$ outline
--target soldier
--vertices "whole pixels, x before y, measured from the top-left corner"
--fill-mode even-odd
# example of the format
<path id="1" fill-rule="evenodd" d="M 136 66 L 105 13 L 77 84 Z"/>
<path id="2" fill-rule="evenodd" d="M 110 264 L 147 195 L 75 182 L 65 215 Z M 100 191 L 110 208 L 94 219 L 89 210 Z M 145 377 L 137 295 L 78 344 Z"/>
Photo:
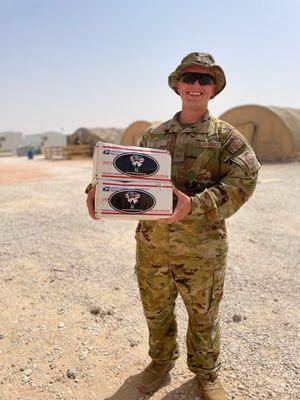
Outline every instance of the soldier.
<path id="1" fill-rule="evenodd" d="M 232 126 L 218 119 L 211 117 L 207 108 L 209 100 L 221 92 L 226 84 L 225 74 L 220 66 L 216 65 L 214 59 L 210 54 L 194 52 L 184 57 L 181 63 L 169 77 L 169 85 L 181 98 L 182 108 L 172 119 L 156 127 L 146 131 L 141 142 L 141 146 L 169 150 L 172 157 L 172 178 L 176 200 L 176 206 L 172 215 L 168 220 L 152 221 L 139 221 L 136 232 L 137 249 L 136 256 L 136 271 L 143 307 L 149 330 L 149 353 L 152 361 L 142 374 L 139 386 L 144 393 L 153 393 L 159 388 L 167 372 L 172 369 L 179 354 L 176 339 L 177 326 L 174 311 L 176 296 L 180 293 L 188 313 L 188 329 L 186 338 L 188 367 L 197 377 L 201 394 L 205 400 L 226 400 L 227 396 L 218 378 L 221 365 L 220 358 L 220 341 L 219 304 L 222 299 L 226 265 L 227 247 L 227 234 L 224 220 L 234 214 L 251 196 L 256 186 L 258 170 L 261 166 L 252 149 L 243 136 Z M 88 193 L 87 204 L 90 215 L 94 218 L 94 188 Z"/>

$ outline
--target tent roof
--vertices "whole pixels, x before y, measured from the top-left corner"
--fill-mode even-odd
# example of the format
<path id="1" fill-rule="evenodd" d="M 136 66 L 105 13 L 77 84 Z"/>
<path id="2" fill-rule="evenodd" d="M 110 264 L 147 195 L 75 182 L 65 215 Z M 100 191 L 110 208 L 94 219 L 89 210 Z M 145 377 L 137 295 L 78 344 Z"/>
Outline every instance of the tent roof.
<path id="1" fill-rule="evenodd" d="M 296 149 L 300 150 L 300 109 L 297 109 L 285 107 L 270 106 L 266 106 L 251 104 L 247 104 L 235 107 L 234 107 L 224 112 L 221 116 L 220 116 L 222 120 L 222 116 L 233 111 L 245 108 L 246 110 L 247 108 L 258 109 L 256 108 L 267 110 L 278 117 L 284 124 L 290 132 L 294 142 Z"/>
<path id="2" fill-rule="evenodd" d="M 267 108 L 277 115 L 285 124 L 287 126 L 293 137 L 295 145 L 297 149 L 300 149 L 300 109 L 287 108 L 271 106 L 266 106 L 266 109 Z"/>

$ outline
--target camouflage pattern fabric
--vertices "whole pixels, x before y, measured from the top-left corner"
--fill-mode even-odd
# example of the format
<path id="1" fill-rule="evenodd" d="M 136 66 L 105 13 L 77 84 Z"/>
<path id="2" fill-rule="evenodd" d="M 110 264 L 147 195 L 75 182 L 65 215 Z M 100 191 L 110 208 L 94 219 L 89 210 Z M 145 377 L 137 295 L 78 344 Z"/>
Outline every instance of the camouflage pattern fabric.
<path id="1" fill-rule="evenodd" d="M 142 138 L 140 146 L 170 150 L 172 158 L 172 180 L 177 188 L 192 198 L 192 209 L 191 214 L 179 221 L 169 225 L 156 221 L 140 221 L 136 230 L 137 250 L 136 272 L 143 306 L 149 329 L 149 356 L 160 363 L 178 358 L 178 348 L 176 342 L 176 324 L 174 312 L 175 300 L 179 291 L 185 304 L 189 318 L 187 337 L 188 367 L 199 376 L 214 377 L 220 369 L 220 333 L 218 312 L 219 304 L 222 298 L 225 275 L 227 248 L 227 237 L 224 219 L 234 214 L 251 196 L 255 188 L 260 164 L 251 148 L 243 136 L 232 126 L 220 120 L 210 117 L 208 111 L 198 123 L 184 128 L 178 122 L 178 113 L 172 119 L 155 128 L 150 128 Z"/>

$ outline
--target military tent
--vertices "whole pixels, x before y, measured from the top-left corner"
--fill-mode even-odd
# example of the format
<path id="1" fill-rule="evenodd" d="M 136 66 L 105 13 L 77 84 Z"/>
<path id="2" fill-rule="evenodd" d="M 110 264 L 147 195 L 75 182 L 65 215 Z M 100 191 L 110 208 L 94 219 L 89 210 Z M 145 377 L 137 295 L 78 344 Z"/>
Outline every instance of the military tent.
<path id="1" fill-rule="evenodd" d="M 89 145 L 93 148 L 96 142 L 100 141 L 104 142 L 115 143 L 117 144 L 120 143 L 120 139 L 124 129 L 116 128 L 86 128 L 82 127 L 77 129 L 74 133 L 68 136 L 68 145 L 73 145 L 80 144 Z"/>
<path id="2" fill-rule="evenodd" d="M 68 136 L 67 140 L 67 144 L 70 145 L 81 145 L 79 144 L 90 145 L 92 149 L 94 145 L 99 141 L 103 141 L 103 139 L 97 134 L 91 131 L 90 129 L 81 127 L 83 128 L 81 128 L 77 129 L 74 133 Z"/>
<path id="3" fill-rule="evenodd" d="M 254 149 L 258 157 L 262 161 L 284 161 L 296 159 L 299 155 L 300 151 L 300 109 L 284 108 L 271 106 L 249 105 L 234 107 L 222 114 L 220 118 L 236 127 L 245 137 Z"/>
<path id="4" fill-rule="evenodd" d="M 150 122 L 143 120 L 138 120 L 129 125 L 124 132 L 121 140 L 121 144 L 124 145 L 132 145 L 137 146 L 139 143 L 143 135 L 148 128 L 152 126 L 156 126 L 160 124 L 160 121 Z"/>

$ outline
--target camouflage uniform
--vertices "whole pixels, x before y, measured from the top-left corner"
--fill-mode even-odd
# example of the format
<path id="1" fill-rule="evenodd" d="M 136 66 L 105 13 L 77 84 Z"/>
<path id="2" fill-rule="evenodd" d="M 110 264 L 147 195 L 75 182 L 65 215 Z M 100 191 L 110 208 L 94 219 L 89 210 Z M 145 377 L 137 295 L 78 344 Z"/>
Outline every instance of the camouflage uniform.
<path id="1" fill-rule="evenodd" d="M 142 302 L 149 329 L 149 356 L 157 362 L 164 362 L 176 359 L 179 355 L 176 340 L 176 323 L 174 311 L 175 300 L 179 291 L 183 299 L 189 316 L 187 336 L 187 360 L 189 369 L 198 375 L 207 378 L 215 377 L 220 368 L 220 331 L 218 309 L 222 298 L 226 264 L 227 246 L 226 229 L 224 219 L 234 214 L 249 198 L 255 189 L 259 164 L 252 149 L 241 134 L 232 126 L 220 120 L 210 117 L 208 111 L 196 124 L 183 128 L 178 121 L 178 113 L 172 119 L 155 128 L 150 128 L 143 136 L 141 146 L 169 150 L 172 157 L 172 179 L 175 186 L 180 190 L 191 197 L 192 209 L 191 214 L 179 221 L 169 225 L 158 221 L 140 221 L 136 230 L 137 250 L 136 270 Z"/>

